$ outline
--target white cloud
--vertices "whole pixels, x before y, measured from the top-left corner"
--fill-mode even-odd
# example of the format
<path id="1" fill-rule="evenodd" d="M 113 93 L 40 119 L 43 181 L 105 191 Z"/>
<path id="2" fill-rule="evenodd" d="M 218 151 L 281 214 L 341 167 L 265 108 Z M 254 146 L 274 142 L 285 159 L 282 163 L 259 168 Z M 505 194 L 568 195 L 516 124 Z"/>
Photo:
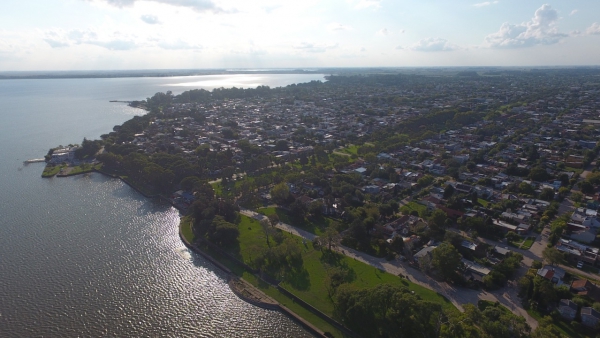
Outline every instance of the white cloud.
<path id="1" fill-rule="evenodd" d="M 574 9 L 574 11 L 573 9 L 569 15 L 571 16 L 577 13 L 578 11 L 578 9 Z"/>
<path id="2" fill-rule="evenodd" d="M 503 23 L 498 32 L 488 35 L 485 39 L 486 44 L 492 48 L 512 48 L 529 47 L 537 45 L 548 45 L 557 43 L 563 38 L 567 37 L 568 35 L 558 32 L 556 25 L 559 19 L 557 10 L 552 9 L 550 5 L 545 4 L 535 11 L 534 17 L 530 21 L 518 24 Z"/>
<path id="3" fill-rule="evenodd" d="M 129 40 L 114 39 L 116 40 L 102 41 L 90 41 L 85 43 L 89 44 L 94 45 L 105 48 L 109 50 L 116 51 L 121 51 L 134 49 L 137 47 L 136 42 Z"/>
<path id="4" fill-rule="evenodd" d="M 596 22 L 597 23 L 593 23 L 588 29 L 587 27 L 586 33 L 590 35 L 600 35 L 600 23 Z"/>
<path id="5" fill-rule="evenodd" d="M 362 52 L 366 52 L 366 49 L 367 48 L 363 47 L 359 50 Z"/>
<path id="6" fill-rule="evenodd" d="M 401 33 L 399 34 L 404 34 L 405 33 L 405 29 L 401 29 L 399 32 Z"/>
<path id="7" fill-rule="evenodd" d="M 338 44 L 319 44 L 303 42 L 293 46 L 294 49 L 297 50 L 310 53 L 323 53 L 327 51 L 327 50 L 334 49 L 338 47 Z"/>
<path id="8" fill-rule="evenodd" d="M 209 0 L 86 0 L 89 1 L 102 1 L 110 5 L 115 6 L 120 8 L 133 6 L 137 2 L 153 2 L 175 6 L 179 7 L 183 7 L 190 8 L 198 12 L 207 12 L 218 13 L 235 12 L 235 10 L 231 10 L 227 11 L 217 6 L 213 1 Z"/>
<path id="9" fill-rule="evenodd" d="M 347 31 L 352 30 L 352 27 L 347 25 L 344 25 L 340 23 L 334 23 L 336 22 L 329 24 L 327 28 L 330 31 Z"/>
<path id="10" fill-rule="evenodd" d="M 68 31 L 61 30 L 47 31 L 43 40 L 53 48 L 60 48 L 83 44 L 99 46 L 111 50 L 118 51 L 135 49 L 138 45 L 135 41 L 135 37 L 115 32 L 101 36 L 95 31 L 89 29 L 87 30 L 79 30 L 76 29 Z"/>
<path id="11" fill-rule="evenodd" d="M 473 4 L 474 7 L 478 7 L 478 8 L 492 5 L 497 4 L 500 2 L 498 1 L 485 1 L 487 2 L 477 3 Z"/>
<path id="12" fill-rule="evenodd" d="M 389 35 L 389 30 L 388 32 L 387 28 L 383 28 L 378 31 L 377 32 L 378 35 L 386 36 Z"/>
<path id="13" fill-rule="evenodd" d="M 577 30 L 572 30 L 574 31 L 571 31 L 569 35 L 572 36 L 576 37 L 579 36 L 583 35 L 581 31 Z"/>
<path id="14" fill-rule="evenodd" d="M 157 43 L 157 46 L 163 49 L 170 50 L 198 50 L 203 49 L 203 47 L 199 45 L 193 45 L 185 41 L 179 39 L 175 41 L 162 41 Z"/>
<path id="15" fill-rule="evenodd" d="M 405 46 L 399 45 L 395 48 L 398 50 L 403 50 L 406 48 L 404 47 Z"/>
<path id="16" fill-rule="evenodd" d="M 438 38 L 426 38 L 428 39 L 423 39 L 419 41 L 410 47 L 411 50 L 416 51 L 428 52 L 449 51 L 459 49 L 459 47 L 455 45 L 449 43 L 446 39 Z"/>
<path id="17" fill-rule="evenodd" d="M 143 22 L 150 24 L 159 24 L 160 22 L 160 21 L 157 16 L 151 15 L 143 15 L 140 17 Z"/>
<path id="18" fill-rule="evenodd" d="M 373 8 L 377 9 L 381 7 L 381 0 L 359 0 L 354 7 L 358 9 Z"/>

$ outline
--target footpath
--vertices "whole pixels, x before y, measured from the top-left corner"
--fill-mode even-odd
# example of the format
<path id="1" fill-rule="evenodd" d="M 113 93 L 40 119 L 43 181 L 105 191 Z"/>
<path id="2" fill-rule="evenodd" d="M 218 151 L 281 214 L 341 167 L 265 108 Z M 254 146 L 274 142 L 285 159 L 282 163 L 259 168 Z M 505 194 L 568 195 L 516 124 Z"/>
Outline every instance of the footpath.
<path id="1" fill-rule="evenodd" d="M 445 282 L 440 282 L 435 280 L 421 271 L 399 260 L 388 261 L 384 258 L 378 258 L 356 250 L 337 244 L 331 249 L 354 259 L 370 265 L 391 274 L 405 277 L 411 282 L 434 291 L 444 296 L 457 307 L 460 311 L 464 311 L 463 304 L 470 303 L 476 305 L 480 299 L 499 303 L 505 306 L 514 313 L 523 316 L 532 329 L 537 328 L 538 324 L 537 320 L 528 314 L 521 304 L 516 286 L 512 284 L 500 290 L 489 292 L 453 286 Z M 280 222 L 275 226 L 282 230 L 311 241 L 318 236 L 288 224 Z M 240 209 L 240 213 L 258 220 L 262 220 L 265 216 L 254 211 L 246 209 Z"/>

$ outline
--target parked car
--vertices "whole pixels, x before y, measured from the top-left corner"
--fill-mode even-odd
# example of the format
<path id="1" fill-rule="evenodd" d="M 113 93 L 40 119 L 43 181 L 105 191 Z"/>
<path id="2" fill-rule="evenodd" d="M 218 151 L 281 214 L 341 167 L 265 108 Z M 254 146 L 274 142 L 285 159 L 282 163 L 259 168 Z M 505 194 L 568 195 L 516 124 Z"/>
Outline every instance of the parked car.
<path id="1" fill-rule="evenodd" d="M 581 269 L 582 268 L 584 263 L 582 262 L 584 261 L 578 261 L 577 266 L 577 268 Z"/>

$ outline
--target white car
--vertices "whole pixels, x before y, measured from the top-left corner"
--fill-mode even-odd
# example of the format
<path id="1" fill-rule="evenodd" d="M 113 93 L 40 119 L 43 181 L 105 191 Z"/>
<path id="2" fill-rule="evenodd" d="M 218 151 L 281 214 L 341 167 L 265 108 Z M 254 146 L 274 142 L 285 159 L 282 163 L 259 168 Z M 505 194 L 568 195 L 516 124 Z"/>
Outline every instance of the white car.
<path id="1" fill-rule="evenodd" d="M 584 263 L 582 261 L 578 261 L 577 266 L 577 268 L 581 269 L 582 268 Z"/>

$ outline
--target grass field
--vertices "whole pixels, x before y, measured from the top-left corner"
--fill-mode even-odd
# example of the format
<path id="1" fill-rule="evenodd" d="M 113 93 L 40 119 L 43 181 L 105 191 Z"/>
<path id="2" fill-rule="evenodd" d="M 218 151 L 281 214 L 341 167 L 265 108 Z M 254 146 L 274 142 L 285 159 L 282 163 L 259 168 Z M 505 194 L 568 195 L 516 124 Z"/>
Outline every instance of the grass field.
<path id="1" fill-rule="evenodd" d="M 69 174 L 70 175 L 75 175 L 90 172 L 92 172 L 94 169 L 99 170 L 102 168 L 102 164 L 98 164 L 94 166 L 93 166 L 89 164 L 85 165 L 81 165 L 73 167 Z"/>
<path id="2" fill-rule="evenodd" d="M 180 221 L 180 228 L 182 236 L 190 243 L 194 242 L 195 237 L 192 230 L 192 221 L 190 217 L 188 217 L 190 216 L 186 217 Z"/>
<path id="3" fill-rule="evenodd" d="M 413 201 L 412 201 L 407 204 L 401 207 L 400 210 L 402 213 L 409 214 L 413 211 L 417 211 L 421 216 L 427 209 L 428 208 L 426 206 Z"/>
<path id="4" fill-rule="evenodd" d="M 50 177 L 54 176 L 59 173 L 62 168 L 67 166 L 65 165 L 59 165 L 55 166 L 47 165 L 46 166 L 42 174 L 42 177 Z"/>
<path id="5" fill-rule="evenodd" d="M 351 284 L 359 288 L 370 288 L 383 283 L 407 287 L 423 299 L 438 303 L 447 311 L 458 311 L 450 301 L 433 291 L 412 283 L 406 280 L 382 271 L 376 268 L 343 255 L 314 249 L 311 242 L 303 243 L 301 238 L 285 233 L 284 235 L 295 240 L 302 249 L 302 255 L 307 275 L 297 280 L 282 283 L 282 286 L 318 309 L 330 316 L 333 312 L 333 304 L 329 296 L 324 282 L 327 272 L 326 265 L 333 266 L 338 266 L 351 271 L 354 277 Z M 230 249 L 231 253 L 235 255 L 245 262 L 250 263 L 254 253 L 267 247 L 265 234 L 258 221 L 242 215 L 239 225 L 239 247 Z"/>
<path id="6" fill-rule="evenodd" d="M 527 250 L 531 248 L 534 242 L 535 238 L 533 237 L 527 237 L 527 238 L 523 243 L 521 246 L 521 249 Z"/>
<path id="7" fill-rule="evenodd" d="M 261 281 L 254 275 L 229 258 L 205 246 L 202 249 L 230 269 L 236 275 L 241 277 L 278 302 L 294 312 L 317 327 L 324 332 L 329 332 L 335 337 L 343 337 L 343 334 L 334 327 L 322 319 L 295 302 L 290 298 L 268 284 Z M 239 225 L 240 230 L 239 243 L 239 247 L 231 248 L 227 251 L 246 263 L 250 263 L 254 250 L 267 247 L 265 235 L 258 221 L 242 215 Z"/>
<path id="8" fill-rule="evenodd" d="M 290 214 L 288 211 L 280 208 L 272 207 L 268 207 L 266 208 L 261 208 L 257 210 L 260 214 L 266 215 L 277 214 L 281 222 L 286 223 L 310 232 L 319 236 L 323 235 L 326 228 L 331 225 L 337 223 L 337 221 L 331 218 L 322 216 L 315 217 L 311 217 L 311 219 L 303 218 Z"/>
<path id="9" fill-rule="evenodd" d="M 340 152 L 356 155 L 357 155 L 358 146 L 356 145 L 352 145 L 346 148 L 342 149 L 341 150 Z"/>
<path id="10" fill-rule="evenodd" d="M 483 207 L 487 207 L 489 204 L 489 202 L 483 199 L 479 198 L 478 198 L 477 202 L 483 206 Z"/>

